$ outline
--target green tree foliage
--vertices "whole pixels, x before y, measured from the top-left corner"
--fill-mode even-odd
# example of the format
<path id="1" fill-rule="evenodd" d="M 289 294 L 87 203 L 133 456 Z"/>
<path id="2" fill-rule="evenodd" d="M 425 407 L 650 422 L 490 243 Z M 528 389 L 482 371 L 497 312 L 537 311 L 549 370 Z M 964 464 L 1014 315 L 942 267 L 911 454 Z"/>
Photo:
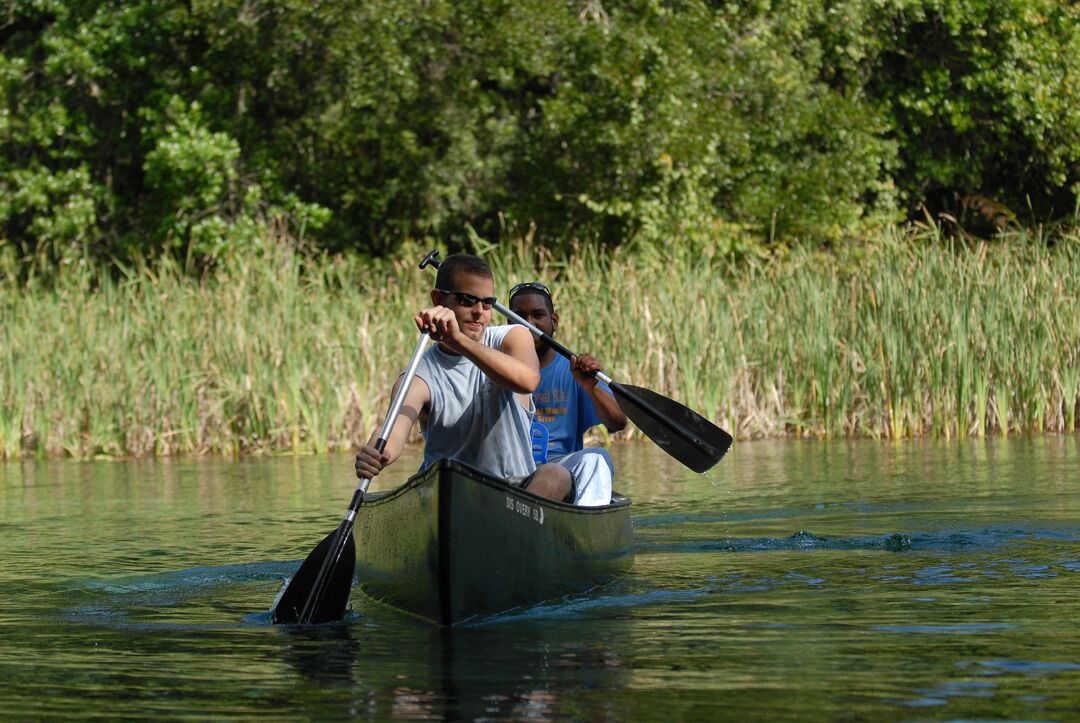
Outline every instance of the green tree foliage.
<path id="1" fill-rule="evenodd" d="M 842 0 L 826 4 L 817 16 L 814 34 L 821 38 L 826 52 L 823 65 L 833 86 L 848 92 L 860 91 L 890 119 L 889 137 L 896 138 L 900 162 L 894 176 L 910 209 L 932 198 L 981 193 L 1020 209 L 1030 205 L 1040 219 L 1073 215 L 1080 189 L 1080 4 L 1053 0 Z"/>
<path id="2" fill-rule="evenodd" d="M 259 37 L 287 19 L 289 8 L 281 3 L 264 3 L 265 7 L 233 2 L 116 2 L 13 0 L 0 9 L 0 34 L 4 49 L 0 78 L 4 110 L 0 138 L 5 152 L 0 167 L 0 217 L 5 237 L 25 255 L 44 255 L 57 261 L 95 251 L 104 254 L 137 255 L 165 250 L 211 257 L 226 243 L 249 238 L 256 224 L 279 217 L 318 227 L 330 214 L 316 204 L 305 202 L 277 177 L 277 157 L 303 108 L 303 95 L 296 87 L 287 95 L 293 105 L 281 110 L 270 97 L 275 72 L 301 83 L 304 66 L 289 67 L 285 53 Z M 251 99 L 256 86 L 267 97 Z"/>
<path id="3" fill-rule="evenodd" d="M 120 258 L 161 252 L 206 259 L 255 236 L 268 223 L 285 223 L 327 248 L 387 253 L 409 237 L 433 236 L 455 244 L 473 230 L 492 239 L 508 226 L 556 247 L 582 238 L 610 244 L 840 238 L 935 195 L 980 193 L 1018 208 L 1029 199 L 1042 218 L 1071 213 L 1080 192 L 1080 106 L 1075 95 L 1080 67 L 1080 8 L 1051 0 L 743 0 L 739 2 L 632 0 L 459 0 L 328 2 L 305 0 L 0 0 L 0 243 L 26 256 L 60 260 L 89 253 Z"/>

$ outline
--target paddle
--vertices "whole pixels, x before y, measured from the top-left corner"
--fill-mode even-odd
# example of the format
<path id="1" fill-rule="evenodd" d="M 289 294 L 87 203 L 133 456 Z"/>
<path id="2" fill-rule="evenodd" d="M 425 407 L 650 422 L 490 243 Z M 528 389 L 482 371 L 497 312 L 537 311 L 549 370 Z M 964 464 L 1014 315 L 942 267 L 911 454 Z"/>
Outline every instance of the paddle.
<path id="1" fill-rule="evenodd" d="M 731 435 L 689 408 L 649 389 L 615 382 L 603 372 L 597 372 L 596 377 L 610 388 L 623 412 L 651 439 L 668 454 L 693 471 L 702 473 L 714 466 L 727 452 L 732 442 Z M 571 359 L 577 355 L 519 315 L 499 303 L 495 303 L 493 307 L 510 320 L 525 327 L 536 337 L 541 339 L 564 357 Z M 421 269 L 430 265 L 439 268 L 438 250 L 433 250 L 426 255 L 419 265 Z"/>
<path id="2" fill-rule="evenodd" d="M 338 528 L 320 542 L 304 561 L 296 573 L 280 591 L 271 608 L 271 621 L 276 624 L 305 624 L 331 622 L 342 618 L 349 600 L 355 564 L 355 544 L 352 533 L 356 516 L 370 482 L 370 478 L 361 478 L 344 517 Z M 421 334 L 408 367 L 394 396 L 375 445 L 379 452 L 383 451 L 422 356 L 430 341 L 429 335 Z"/>

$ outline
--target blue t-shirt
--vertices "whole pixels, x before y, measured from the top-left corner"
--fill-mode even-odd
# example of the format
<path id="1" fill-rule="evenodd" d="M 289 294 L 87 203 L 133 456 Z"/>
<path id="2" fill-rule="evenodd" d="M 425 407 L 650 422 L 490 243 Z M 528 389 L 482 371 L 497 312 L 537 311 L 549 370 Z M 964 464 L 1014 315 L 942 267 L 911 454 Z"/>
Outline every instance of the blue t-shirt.
<path id="1" fill-rule="evenodd" d="M 532 396 L 536 410 L 535 419 L 546 427 L 549 433 L 548 453 L 551 458 L 582 450 L 584 432 L 602 422 L 593 403 L 586 392 L 573 377 L 569 360 L 558 354 L 553 362 L 541 370 L 541 381 Z M 607 386 L 600 382 L 600 387 L 607 393 L 611 393 Z"/>

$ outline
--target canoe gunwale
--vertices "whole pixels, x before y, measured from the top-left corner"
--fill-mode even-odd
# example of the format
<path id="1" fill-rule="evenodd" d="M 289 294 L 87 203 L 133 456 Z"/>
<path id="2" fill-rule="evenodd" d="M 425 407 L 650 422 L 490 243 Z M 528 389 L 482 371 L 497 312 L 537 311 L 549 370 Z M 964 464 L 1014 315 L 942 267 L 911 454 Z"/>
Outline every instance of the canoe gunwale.
<path id="1" fill-rule="evenodd" d="M 445 459 L 438 461 L 429 467 L 414 474 L 404 483 L 396 488 L 367 493 L 364 498 L 363 506 L 383 504 L 387 503 L 417 487 L 427 483 L 429 477 L 439 474 L 444 470 L 450 470 L 464 474 L 474 481 L 504 492 L 510 493 L 543 505 L 548 508 L 578 514 L 596 515 L 608 513 L 615 509 L 631 506 L 631 499 L 613 491 L 611 504 L 601 506 L 584 507 L 540 496 L 463 463 L 453 460 Z"/>

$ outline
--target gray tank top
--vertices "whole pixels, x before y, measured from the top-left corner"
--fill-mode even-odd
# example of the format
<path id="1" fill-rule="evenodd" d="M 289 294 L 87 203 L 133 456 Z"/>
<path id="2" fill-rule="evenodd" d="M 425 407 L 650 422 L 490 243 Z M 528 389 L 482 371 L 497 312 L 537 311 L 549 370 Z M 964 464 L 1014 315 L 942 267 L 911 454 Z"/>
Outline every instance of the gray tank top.
<path id="1" fill-rule="evenodd" d="M 425 441 L 423 467 L 427 467 L 443 457 L 466 463 L 501 479 L 530 475 L 535 469 L 531 446 L 530 428 L 534 410 L 530 396 L 528 411 L 523 407 L 515 393 L 497 386 L 467 357 L 445 353 L 435 345 L 424 354 L 416 373 L 430 388 L 429 416 L 421 428 Z M 482 344 L 499 349 L 512 325 L 486 327 Z"/>

